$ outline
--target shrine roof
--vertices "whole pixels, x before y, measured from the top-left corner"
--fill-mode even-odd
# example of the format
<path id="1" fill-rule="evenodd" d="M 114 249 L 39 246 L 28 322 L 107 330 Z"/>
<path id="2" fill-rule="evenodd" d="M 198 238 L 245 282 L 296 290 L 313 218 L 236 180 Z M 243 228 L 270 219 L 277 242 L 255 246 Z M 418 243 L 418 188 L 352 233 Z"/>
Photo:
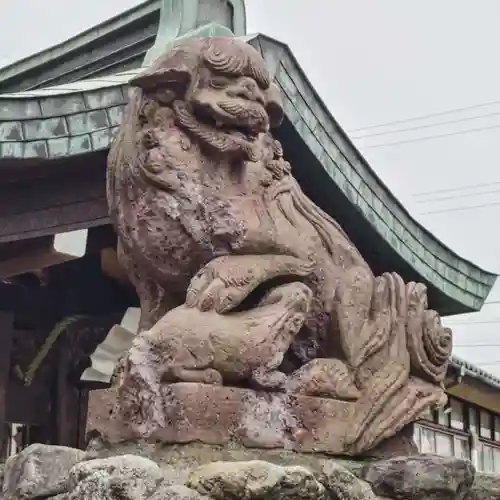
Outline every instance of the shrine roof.
<path id="1" fill-rule="evenodd" d="M 284 146 L 285 154 L 294 166 L 294 172 L 305 191 L 316 203 L 338 220 L 376 272 L 395 270 L 407 280 L 420 280 L 428 285 L 430 305 L 444 315 L 476 311 L 481 308 L 496 279 L 496 275 L 483 270 L 454 253 L 415 220 L 376 174 L 339 125 L 316 92 L 287 45 L 260 34 L 247 36 L 246 40 L 262 54 L 274 79 L 284 95 L 285 122 L 275 133 Z M 0 94 L 0 171 L 4 162 L 17 162 L 20 169 L 24 162 L 49 162 L 54 159 L 106 151 L 119 125 L 126 100 L 129 80 L 142 69 L 136 68 L 110 75 L 35 90 Z"/>
<path id="2" fill-rule="evenodd" d="M 125 11 L 62 42 L 0 68 L 0 93 L 23 90 L 30 90 L 57 85 L 63 81 L 91 78 L 114 73 L 125 67 L 139 67 L 143 61 L 145 52 L 153 45 L 158 32 L 162 0 L 147 0 Z"/>

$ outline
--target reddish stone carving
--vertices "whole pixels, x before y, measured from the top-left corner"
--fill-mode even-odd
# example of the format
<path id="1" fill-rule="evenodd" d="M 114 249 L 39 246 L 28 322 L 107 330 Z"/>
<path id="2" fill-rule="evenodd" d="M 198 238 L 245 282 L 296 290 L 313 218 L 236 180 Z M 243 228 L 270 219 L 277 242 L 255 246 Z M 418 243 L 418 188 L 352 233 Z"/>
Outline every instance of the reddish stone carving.
<path id="1" fill-rule="evenodd" d="M 141 331 L 128 356 L 116 412 L 134 435 L 158 437 L 173 442 L 194 439 L 222 443 L 251 434 L 260 426 L 264 429 L 252 443 L 263 446 L 286 446 L 299 450 L 363 454 L 421 416 L 429 406 L 443 404 L 445 397 L 442 386 L 451 350 L 451 331 L 442 327 L 437 313 L 428 310 L 425 286 L 413 283 L 405 284 L 398 275 L 390 272 L 377 278 L 339 225 L 303 194 L 270 130 L 281 123 L 283 112 L 279 91 L 271 81 L 260 54 L 241 40 L 226 38 L 208 38 L 187 41 L 171 50 L 133 80 L 124 119 L 109 156 L 108 195 L 111 216 L 119 238 L 118 254 L 137 290 L 141 303 Z M 207 411 L 217 426 L 203 419 Z"/>

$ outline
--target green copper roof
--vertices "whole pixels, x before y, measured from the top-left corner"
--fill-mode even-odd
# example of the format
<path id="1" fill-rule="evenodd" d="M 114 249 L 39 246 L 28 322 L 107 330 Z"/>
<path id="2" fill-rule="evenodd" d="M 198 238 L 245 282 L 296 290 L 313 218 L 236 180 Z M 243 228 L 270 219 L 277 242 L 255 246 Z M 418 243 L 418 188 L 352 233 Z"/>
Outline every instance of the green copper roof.
<path id="1" fill-rule="evenodd" d="M 77 73 L 79 78 L 84 78 L 92 75 L 91 62 L 96 59 L 96 47 L 88 48 L 96 44 L 102 45 L 110 39 L 115 40 L 120 37 L 123 31 L 140 30 L 140 35 L 131 39 L 127 42 L 130 47 L 130 53 L 134 53 L 136 47 L 142 48 L 145 40 L 148 48 L 152 46 L 158 31 L 158 22 L 160 15 L 160 8 L 164 0 L 148 0 L 63 42 L 22 59 L 0 69 L 0 84 L 2 88 L 8 88 L 20 85 L 23 89 L 42 86 L 54 85 L 53 81 L 60 77 L 59 73 L 54 74 L 53 68 L 58 62 L 71 58 L 75 59 L 75 67 L 66 64 L 64 71 Z M 50 67 L 44 80 L 40 81 L 39 73 L 46 73 L 40 69 L 46 67 Z M 120 56 L 118 48 L 110 51 L 109 56 L 115 58 Z M 90 66 L 88 71 L 80 72 L 74 71 L 86 65 Z M 154 25 L 150 28 L 150 23 Z"/>
<path id="2" fill-rule="evenodd" d="M 190 32 L 203 27 L 210 27 L 207 33 L 222 35 L 231 32 L 238 37 L 246 34 L 246 17 L 244 0 L 148 0 L 57 45 L 30 56 L 0 69 L 0 92 L 7 92 L 37 89 L 68 82 L 114 74 L 122 70 L 139 67 L 145 58 L 147 65 L 166 49 L 171 41 L 185 36 Z"/>
<path id="3" fill-rule="evenodd" d="M 292 137 L 283 141 L 287 154 L 287 144 L 302 144 L 311 164 L 303 165 L 299 157 L 292 156 L 292 162 L 303 171 L 315 162 L 329 179 L 331 187 L 320 185 L 319 190 L 337 189 L 348 202 L 353 216 L 357 214 L 363 218 L 365 228 L 369 228 L 382 243 L 381 253 L 391 252 L 418 277 L 432 287 L 441 298 L 444 313 L 451 314 L 480 309 L 496 278 L 493 274 L 486 272 L 455 254 L 412 218 L 373 171 L 334 119 L 311 85 L 303 71 L 287 46 L 263 35 L 245 37 L 247 41 L 261 52 L 275 81 L 283 92 L 286 117 L 285 127 L 290 127 L 290 132 L 277 130 L 277 134 Z M 82 81 L 34 91 L 0 95 L 0 171 L 3 161 L 18 161 L 21 169 L 24 159 L 36 158 L 41 160 L 107 150 L 120 121 L 127 94 L 127 82 L 140 70 L 136 69 L 112 76 Z"/>

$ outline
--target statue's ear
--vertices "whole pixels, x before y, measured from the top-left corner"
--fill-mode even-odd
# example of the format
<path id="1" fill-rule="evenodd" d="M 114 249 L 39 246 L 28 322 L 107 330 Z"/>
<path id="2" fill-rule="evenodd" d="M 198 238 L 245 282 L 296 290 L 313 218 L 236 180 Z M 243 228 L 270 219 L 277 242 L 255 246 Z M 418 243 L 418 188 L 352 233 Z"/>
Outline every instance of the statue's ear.
<path id="1" fill-rule="evenodd" d="M 284 115 L 283 106 L 282 96 L 278 86 L 272 82 L 266 93 L 266 110 L 268 114 L 270 122 L 270 127 L 273 128 L 278 127 L 282 123 Z"/>
<path id="2" fill-rule="evenodd" d="M 130 85 L 141 88 L 144 92 L 150 92 L 159 89 L 163 89 L 170 88 L 180 95 L 184 94 L 190 83 L 191 79 L 191 72 L 186 68 L 152 68 L 141 73 L 129 81 Z"/>
<path id="3" fill-rule="evenodd" d="M 198 54 L 192 50 L 187 50 L 182 47 L 177 47 L 161 56 L 147 69 L 130 80 L 130 85 L 138 87 L 147 92 L 162 89 L 173 89 L 179 96 L 184 94 L 190 84 L 198 65 Z"/>

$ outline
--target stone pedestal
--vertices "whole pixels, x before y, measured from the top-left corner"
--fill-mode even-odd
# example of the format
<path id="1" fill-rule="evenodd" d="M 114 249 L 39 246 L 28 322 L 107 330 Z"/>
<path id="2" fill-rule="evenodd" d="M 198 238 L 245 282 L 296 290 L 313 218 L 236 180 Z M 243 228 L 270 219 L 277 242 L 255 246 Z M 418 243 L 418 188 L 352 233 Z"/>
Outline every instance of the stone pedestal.
<path id="1" fill-rule="evenodd" d="M 184 443 L 196 441 L 214 445 L 225 445 L 230 442 L 237 442 L 249 448 L 277 448 L 308 452 L 325 452 L 333 454 L 341 454 L 344 450 L 345 426 L 349 424 L 351 412 L 354 408 L 352 404 L 336 400 L 274 393 L 256 392 L 252 390 L 200 384 L 177 383 L 165 387 L 165 397 L 166 423 L 165 427 L 157 430 L 152 437 L 165 443 Z"/>
<path id="2" fill-rule="evenodd" d="M 215 445 L 226 445 L 232 442 L 251 448 L 276 448 L 306 452 L 323 452 L 331 454 L 341 454 L 345 452 L 344 436 L 353 415 L 354 407 L 352 403 L 330 399 L 278 393 L 258 392 L 254 390 L 193 383 L 177 383 L 162 386 L 164 424 L 148 436 L 152 440 L 167 443 L 182 443 L 197 442 Z M 135 422 L 126 420 L 118 423 L 123 429 L 120 434 L 125 438 L 134 437 Z"/>
<path id="3" fill-rule="evenodd" d="M 344 455 L 346 451 L 344 439 L 354 410 L 353 403 L 329 399 L 266 393 L 243 389 L 199 384 L 179 383 L 164 386 L 164 404 L 166 416 L 166 424 L 154 432 L 148 441 L 170 444 L 182 444 L 197 443 L 221 447 L 236 446 L 261 453 L 263 449 L 310 453 L 323 453 L 327 455 Z M 137 439 L 129 424 L 111 416 L 118 397 L 116 388 L 91 392 L 87 430 L 90 437 L 99 434 L 107 441 L 116 445 L 121 442 Z M 370 451 L 369 456 L 384 458 L 418 453 L 412 438 L 412 426 L 408 426 Z"/>

